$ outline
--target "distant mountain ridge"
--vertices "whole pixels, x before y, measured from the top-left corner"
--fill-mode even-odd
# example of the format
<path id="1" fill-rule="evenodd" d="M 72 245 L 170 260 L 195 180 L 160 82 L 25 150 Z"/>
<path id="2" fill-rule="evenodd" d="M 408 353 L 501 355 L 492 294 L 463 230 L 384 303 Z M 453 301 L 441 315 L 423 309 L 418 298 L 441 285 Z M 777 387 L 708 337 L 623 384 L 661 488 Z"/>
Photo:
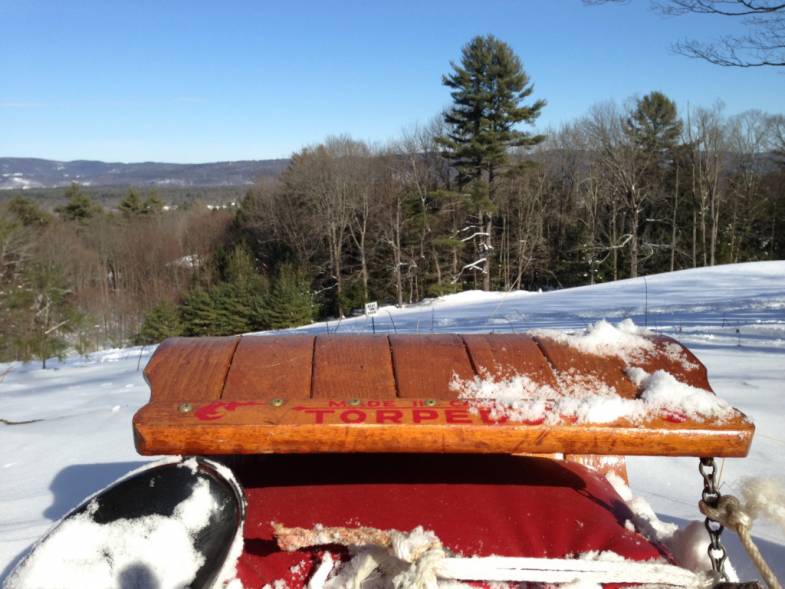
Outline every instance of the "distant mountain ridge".
<path id="1" fill-rule="evenodd" d="M 61 187 L 76 182 L 86 186 L 147 186 L 178 187 L 201 186 L 233 186 L 253 184 L 258 178 L 276 176 L 281 173 L 288 163 L 287 159 L 232 161 L 195 164 L 182 164 L 153 162 L 131 163 L 114 163 L 88 160 L 60 161 L 32 158 L 1 157 L 0 162 L 0 190 Z"/>

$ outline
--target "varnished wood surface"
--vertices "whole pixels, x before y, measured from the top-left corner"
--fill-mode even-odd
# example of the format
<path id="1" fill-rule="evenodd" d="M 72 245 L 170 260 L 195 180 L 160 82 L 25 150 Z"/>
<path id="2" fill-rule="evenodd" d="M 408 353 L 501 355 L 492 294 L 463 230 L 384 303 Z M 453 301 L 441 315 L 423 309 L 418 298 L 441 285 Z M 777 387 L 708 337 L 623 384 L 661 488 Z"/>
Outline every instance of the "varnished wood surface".
<path id="1" fill-rule="evenodd" d="M 144 371 L 145 379 L 151 387 L 152 397 L 157 400 L 178 399 L 186 397 L 193 400 L 207 400 L 220 398 L 236 348 L 241 338 L 237 336 L 227 337 L 180 338 L 171 338 L 160 344 L 148 363 Z"/>
<path id="2" fill-rule="evenodd" d="M 441 399 L 454 399 L 458 394 L 449 387 L 454 377 L 463 380 L 472 378 L 476 375 L 462 337 L 456 334 L 420 335 L 419 336 L 405 335 L 389 336 L 392 353 L 396 383 L 399 397 L 406 398 L 431 397 Z"/>
<path id="3" fill-rule="evenodd" d="M 462 336 L 475 369 L 481 375 L 487 375 L 499 379 L 503 379 L 522 374 L 526 375 L 538 384 L 548 385 L 556 389 L 557 385 L 552 368 L 533 338 L 525 334 L 468 334 Z"/>
<path id="4" fill-rule="evenodd" d="M 392 359 L 389 341 L 385 335 L 367 335 L 341 335 L 321 336 L 317 338 L 313 366 L 313 384 L 311 397 L 316 398 L 338 398 L 350 391 L 354 398 L 368 398 L 387 399 L 396 397 L 396 387 L 393 375 Z"/>
<path id="5" fill-rule="evenodd" d="M 594 383 L 601 383 L 614 388 L 619 396 L 631 399 L 637 397 L 637 391 L 635 386 L 625 373 L 625 363 L 616 356 L 603 356 L 600 361 L 596 355 L 584 353 L 566 344 L 544 337 L 537 337 L 536 340 L 548 361 L 562 381 L 562 387 L 568 389 L 582 380 L 589 380 Z"/>
<path id="6" fill-rule="evenodd" d="M 361 335 L 244 336 L 217 338 L 174 338 L 161 344 L 144 371 L 151 388 L 151 401 L 133 418 L 138 450 L 148 454 L 171 453 L 361 452 L 489 452 L 588 455 L 644 454 L 741 456 L 747 452 L 754 427 L 741 416 L 727 423 L 676 423 L 659 417 L 641 427 L 633 424 L 587 425 L 498 424 L 468 412 L 451 383 L 476 377 L 502 379 L 521 374 L 559 395 L 569 394 L 576 381 L 584 378 L 612 388 L 624 397 L 634 398 L 640 393 L 625 372 L 627 366 L 618 358 L 587 354 L 546 337 L 517 334 L 493 335 Z M 648 371 L 666 370 L 682 381 L 711 391 L 704 366 L 687 350 L 669 337 L 655 336 L 655 349 L 634 363 Z"/>
<path id="7" fill-rule="evenodd" d="M 134 418 L 137 449 L 144 454 L 233 454 L 343 452 L 411 452 L 524 453 L 541 454 L 559 452 L 567 454 L 697 456 L 745 456 L 755 427 L 739 413 L 734 420 L 721 423 L 674 422 L 659 418 L 640 425 L 621 420 L 611 424 L 585 424 L 539 425 L 497 422 L 487 415 L 471 413 L 461 401 L 395 400 L 367 400 L 357 403 L 344 400 L 296 400 L 275 408 L 270 402 L 236 403 L 224 401 L 190 403 L 190 411 L 182 412 L 182 404 L 167 402 L 151 403 L 142 408 Z"/>
<path id="8" fill-rule="evenodd" d="M 220 396 L 227 399 L 244 400 L 248 399 L 295 398 L 309 398 L 311 394 L 312 367 L 315 340 L 314 336 L 300 336 L 296 337 L 278 336 L 260 337 L 248 336 L 242 338 L 236 350 L 224 387 Z M 158 389 L 153 387 L 152 398 L 157 398 Z M 209 376 L 206 369 L 201 369 L 205 376 Z"/>

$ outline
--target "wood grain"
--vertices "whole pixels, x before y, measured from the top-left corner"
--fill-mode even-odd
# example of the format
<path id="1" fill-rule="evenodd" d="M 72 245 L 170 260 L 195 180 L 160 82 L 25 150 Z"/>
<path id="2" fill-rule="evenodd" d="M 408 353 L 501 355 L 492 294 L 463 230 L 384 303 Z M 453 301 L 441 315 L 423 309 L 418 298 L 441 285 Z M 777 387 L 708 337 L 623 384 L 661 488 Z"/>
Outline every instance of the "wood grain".
<path id="1" fill-rule="evenodd" d="M 739 412 L 734 419 L 722 423 L 674 422 L 658 418 L 641 425 L 621 420 L 611 424 L 585 425 L 530 425 L 494 422 L 485 416 L 471 413 L 457 401 L 442 401 L 429 405 L 426 400 L 398 399 L 394 400 L 366 400 L 360 405 L 350 405 L 344 400 L 331 402 L 324 400 L 292 401 L 279 408 L 263 402 L 251 405 L 219 406 L 223 401 L 193 403 L 193 411 L 181 413 L 179 403 L 159 402 L 147 404 L 133 417 L 137 450 L 143 454 L 235 454 L 345 452 L 423 452 L 537 454 L 560 452 L 567 454 L 691 456 L 729 457 L 747 455 L 755 427 Z"/>
<path id="2" fill-rule="evenodd" d="M 231 362 L 240 337 L 169 338 L 160 344 L 148 363 L 144 371 L 144 376 L 151 388 L 151 399 L 156 401 L 186 399 L 197 401 L 216 399 L 220 398 Z"/>
<path id="3" fill-rule="evenodd" d="M 314 336 L 297 336 L 244 336 L 239 343 L 221 395 L 223 399 L 240 400 L 261 400 L 281 397 L 288 398 L 309 398 L 311 390 L 311 379 L 314 343 Z"/>
<path id="4" fill-rule="evenodd" d="M 673 338 L 661 335 L 652 336 L 655 347 L 655 352 L 646 355 L 640 362 L 634 364 L 651 373 L 657 370 L 664 370 L 672 374 L 678 380 L 695 387 L 713 391 L 709 383 L 706 368 L 693 353 Z"/>
<path id="5" fill-rule="evenodd" d="M 497 379 L 502 379 L 517 375 L 525 375 L 535 382 L 556 388 L 556 381 L 549 363 L 532 337 L 524 334 L 474 334 L 462 336 L 474 366 L 480 375 L 486 374 Z"/>
<path id="6" fill-rule="evenodd" d="M 393 373 L 390 345 L 386 335 L 330 335 L 317 336 L 313 364 L 313 375 L 312 398 L 339 398 L 347 395 L 352 398 L 371 398 L 384 399 L 396 397 L 396 386 Z"/>
<path id="7" fill-rule="evenodd" d="M 688 421 L 685 416 L 663 414 L 642 425 L 621 421 L 611 424 L 576 424 L 509 423 L 494 421 L 488 412 L 456 399 L 456 392 L 449 387 L 454 376 L 467 380 L 479 373 L 500 379 L 521 373 L 564 394 L 564 373 L 594 377 L 630 399 L 638 394 L 620 359 L 586 354 L 545 337 L 519 335 L 452 335 L 253 336 L 216 338 L 173 338 L 161 344 L 144 371 L 151 388 L 151 401 L 134 416 L 134 436 L 140 453 L 227 454 L 330 452 L 462 452 L 528 454 L 564 453 L 568 459 L 626 476 L 621 454 L 692 456 L 742 456 L 747 453 L 755 427 L 740 413 L 725 423 Z M 649 372 L 664 368 L 689 384 L 710 390 L 704 367 L 691 353 L 669 337 L 654 336 L 655 350 L 635 362 Z"/>
<path id="8" fill-rule="evenodd" d="M 399 398 L 410 398 L 454 399 L 457 394 L 449 388 L 454 375 L 461 379 L 469 379 L 474 377 L 476 373 L 472 365 L 462 337 L 455 334 L 445 334 L 429 335 L 395 335 L 389 336 L 392 351 L 393 363 Z"/>
<path id="9" fill-rule="evenodd" d="M 558 378 L 568 383 L 574 381 L 577 377 L 581 379 L 589 378 L 613 387 L 618 395 L 624 398 L 635 398 L 638 394 L 636 386 L 625 374 L 626 365 L 620 358 L 612 356 L 599 356 L 582 352 L 566 344 L 547 337 L 535 336 L 536 341 L 553 368 L 556 372 Z M 560 383 L 564 393 L 569 395 L 569 391 L 564 390 L 565 384 Z"/>

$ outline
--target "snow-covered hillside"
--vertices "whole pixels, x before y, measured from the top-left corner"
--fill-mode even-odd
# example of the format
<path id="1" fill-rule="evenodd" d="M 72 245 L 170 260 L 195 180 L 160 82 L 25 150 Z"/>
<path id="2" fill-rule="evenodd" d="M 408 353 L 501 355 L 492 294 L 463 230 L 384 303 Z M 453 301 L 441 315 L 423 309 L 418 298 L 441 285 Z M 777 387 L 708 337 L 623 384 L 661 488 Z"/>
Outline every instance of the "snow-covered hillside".
<path id="1" fill-rule="evenodd" d="M 604 317 L 612 322 L 631 317 L 636 323 L 674 336 L 691 348 L 708 367 L 710 380 L 718 394 L 754 418 L 758 430 L 748 459 L 728 460 L 723 463 L 723 489 L 732 491 L 743 477 L 755 475 L 785 475 L 785 341 L 785 262 L 761 262 L 678 272 L 594 286 L 542 293 L 464 293 L 401 309 L 383 307 L 373 321 L 365 317 L 313 325 L 297 330 L 322 333 L 359 331 L 398 332 L 457 332 L 522 331 L 538 328 L 577 330 Z M 130 348 L 96 353 L 86 359 L 74 357 L 43 371 L 36 365 L 0 364 L 0 579 L 4 578 L 18 558 L 51 524 L 88 495 L 147 460 L 135 454 L 131 433 L 131 416 L 147 399 L 149 391 L 140 372 L 153 349 Z M 632 490 L 648 499 L 662 519 L 679 523 L 700 518 L 696 506 L 702 486 L 695 459 L 633 458 L 628 460 Z M 780 575 L 785 577 L 785 537 L 773 527 L 762 524 L 753 529 L 763 551 Z M 732 555 L 743 579 L 755 576 L 736 542 L 729 539 Z"/>

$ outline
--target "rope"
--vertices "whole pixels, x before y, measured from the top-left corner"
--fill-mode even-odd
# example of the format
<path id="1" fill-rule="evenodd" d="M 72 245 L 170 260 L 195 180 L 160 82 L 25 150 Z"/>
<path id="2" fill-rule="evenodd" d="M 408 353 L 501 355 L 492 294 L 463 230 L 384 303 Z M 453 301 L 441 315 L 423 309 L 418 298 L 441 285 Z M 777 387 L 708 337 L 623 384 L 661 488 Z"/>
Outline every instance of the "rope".
<path id="1" fill-rule="evenodd" d="M 577 559 L 556 559 L 500 556 L 461 558 L 450 556 L 434 533 L 417 528 L 408 533 L 392 530 L 385 531 L 372 528 L 337 528 L 319 527 L 314 529 L 290 528 L 274 523 L 275 534 L 281 547 L 290 551 L 311 546 L 329 544 L 341 544 L 350 547 L 353 558 L 341 567 L 333 577 L 328 579 L 336 565 L 327 552 L 308 584 L 308 589 L 360 589 L 364 581 L 373 576 L 387 578 L 392 589 L 437 589 L 445 583 L 459 581 L 562 583 L 574 582 L 655 584 L 702 589 L 711 585 L 705 578 L 681 567 L 659 562 L 640 562 L 628 561 L 613 553 L 598 553 Z"/>
<path id="2" fill-rule="evenodd" d="M 770 589 L 783 589 L 781 585 L 752 539 L 751 531 L 752 519 L 744 510 L 736 497 L 731 495 L 722 495 L 719 500 L 716 507 L 709 506 L 704 501 L 700 501 L 699 508 L 705 516 L 736 532 L 749 556 L 759 571 L 764 581 Z"/>

